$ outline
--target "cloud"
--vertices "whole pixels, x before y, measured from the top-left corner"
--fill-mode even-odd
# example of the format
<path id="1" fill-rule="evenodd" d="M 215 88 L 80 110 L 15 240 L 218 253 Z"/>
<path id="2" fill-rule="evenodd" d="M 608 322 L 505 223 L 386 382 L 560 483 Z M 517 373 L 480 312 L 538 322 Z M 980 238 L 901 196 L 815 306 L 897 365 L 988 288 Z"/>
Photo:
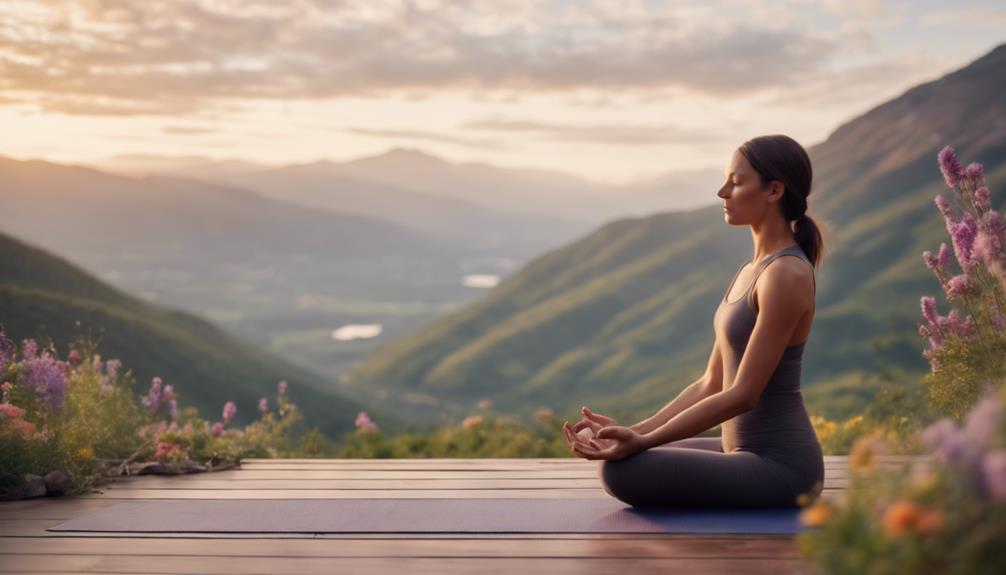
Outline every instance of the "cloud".
<path id="1" fill-rule="evenodd" d="M 0 27 L 0 90 L 33 92 L 44 110 L 86 115 L 178 114 L 211 107 L 225 99 L 338 98 L 419 89 L 495 89 L 555 92 L 583 88 L 642 90 L 677 87 L 725 98 L 786 84 L 822 69 L 837 48 L 834 40 L 813 34 L 813 27 L 786 25 L 746 18 L 726 8 L 709 12 L 702 4 L 678 3 L 648 12 L 629 3 L 614 11 L 606 4 L 520 1 L 475 4 L 464 2 L 338 2 L 295 0 L 281 3 L 185 0 L 166 2 L 137 2 L 129 0 L 67 0 L 60 6 L 40 1 L 17 4 Z"/>
<path id="2" fill-rule="evenodd" d="M 467 122 L 463 127 L 472 130 L 516 133 L 536 135 L 539 140 L 574 142 L 594 142 L 610 144 L 648 146 L 685 143 L 696 144 L 713 142 L 720 139 L 710 131 L 689 129 L 670 124 L 565 124 L 526 120 L 491 118 Z"/>
<path id="3" fill-rule="evenodd" d="M 471 148 L 499 150 L 506 147 L 498 140 L 467 138 L 452 136 L 443 133 L 417 130 L 403 130 L 371 129 L 359 127 L 351 127 L 338 130 L 359 135 L 372 136 L 376 137 L 415 140 L 451 144 Z"/>
<path id="4" fill-rule="evenodd" d="M 162 127 L 164 133 L 176 135 L 200 135 L 213 133 L 216 131 L 209 128 L 193 126 L 172 125 Z"/>

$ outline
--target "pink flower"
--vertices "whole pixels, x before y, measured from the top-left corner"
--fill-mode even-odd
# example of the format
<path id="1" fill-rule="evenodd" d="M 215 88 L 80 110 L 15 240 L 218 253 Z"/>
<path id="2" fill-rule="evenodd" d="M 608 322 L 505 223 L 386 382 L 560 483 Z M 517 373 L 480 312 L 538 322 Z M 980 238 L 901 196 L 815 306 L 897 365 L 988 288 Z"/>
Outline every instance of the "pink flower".
<path id="1" fill-rule="evenodd" d="M 978 230 L 977 223 L 969 213 L 964 213 L 961 218 L 960 221 L 952 225 L 951 233 L 956 257 L 960 266 L 963 271 L 968 271 L 974 262 L 972 255 L 975 240 Z"/>
<path id="2" fill-rule="evenodd" d="M 974 193 L 974 205 L 979 212 L 984 212 L 990 209 L 990 192 L 989 188 L 982 186 L 977 189 Z"/>
<path id="3" fill-rule="evenodd" d="M 971 289 L 973 286 L 970 278 L 967 273 L 963 273 L 950 278 L 947 282 L 947 291 L 948 297 L 952 299 L 970 293 Z"/>
<path id="4" fill-rule="evenodd" d="M 279 396 L 283 396 L 285 395 L 287 390 L 288 384 L 286 380 L 281 380 L 278 384 L 278 394 Z"/>
<path id="5" fill-rule="evenodd" d="M 264 396 L 260 398 L 258 405 L 258 410 L 263 414 L 268 411 L 268 399 Z"/>
<path id="6" fill-rule="evenodd" d="M 176 398 L 176 396 L 172 385 L 164 385 L 161 398 L 162 401 L 170 401 Z"/>
<path id="7" fill-rule="evenodd" d="M 365 411 L 360 411 L 357 416 L 355 420 L 355 426 L 359 429 L 366 431 L 377 431 L 377 424 L 373 422 Z"/>
<path id="8" fill-rule="evenodd" d="M 946 182 L 950 188 L 955 188 L 959 182 L 963 174 L 962 167 L 954 151 L 950 146 L 946 146 L 938 153 L 938 161 Z"/>
<path id="9" fill-rule="evenodd" d="M 177 448 L 174 444 L 163 442 L 159 442 L 156 448 L 155 457 L 158 461 L 166 461 L 170 459 Z"/>
<path id="10" fill-rule="evenodd" d="M 155 377 L 151 379 L 151 384 L 147 396 L 141 399 L 142 404 L 152 411 L 156 411 L 159 409 L 162 399 L 162 379 L 159 377 Z"/>
<path id="11" fill-rule="evenodd" d="M 14 419 L 22 416 L 25 410 L 12 404 L 8 403 L 0 403 L 0 414 L 7 418 Z"/>
<path id="12" fill-rule="evenodd" d="M 177 417 L 177 400 L 173 398 L 169 400 L 169 413 L 171 418 L 173 422 Z"/>
<path id="13" fill-rule="evenodd" d="M 976 162 L 972 162 L 964 169 L 964 177 L 975 187 L 976 187 L 982 184 L 984 180 L 984 175 L 983 164 Z"/>
<path id="14" fill-rule="evenodd" d="M 938 255 L 938 267 L 945 270 L 949 262 L 949 250 L 946 243 L 941 243 Z"/>
<path id="15" fill-rule="evenodd" d="M 472 415 L 465 418 L 462 422 L 462 427 L 465 429 L 469 429 L 472 427 L 476 426 L 482 422 L 482 417 L 479 415 Z"/>
<path id="16" fill-rule="evenodd" d="M 951 206 L 942 195 L 939 194 L 933 199 L 938 209 L 944 218 L 946 226 L 949 231 L 953 223 L 956 223 L 956 217 Z"/>
<path id="17" fill-rule="evenodd" d="M 121 368 L 122 362 L 117 359 L 111 359 L 106 362 L 106 375 L 108 379 L 112 380 L 116 379 L 118 373 L 118 369 Z"/>
<path id="18" fill-rule="evenodd" d="M 212 424 L 211 433 L 213 437 L 219 437 L 223 432 L 223 424 L 220 422 L 216 422 Z"/>
<path id="19" fill-rule="evenodd" d="M 992 500 L 1001 502 L 1006 500 L 1006 450 L 997 450 L 986 454 L 983 458 L 981 468 L 982 484 L 987 497 Z"/>
<path id="20" fill-rule="evenodd" d="M 920 299 L 922 315 L 932 324 L 936 324 L 938 320 L 937 305 L 934 297 L 928 296 L 924 296 Z"/>
<path id="21" fill-rule="evenodd" d="M 235 416 L 237 412 L 236 404 L 232 400 L 225 403 L 222 411 L 222 415 L 224 423 L 226 424 L 231 422 Z"/>
<path id="22" fill-rule="evenodd" d="M 75 349 L 71 349 L 68 355 L 68 360 L 71 365 L 76 366 L 80 363 L 81 359 L 79 352 Z"/>

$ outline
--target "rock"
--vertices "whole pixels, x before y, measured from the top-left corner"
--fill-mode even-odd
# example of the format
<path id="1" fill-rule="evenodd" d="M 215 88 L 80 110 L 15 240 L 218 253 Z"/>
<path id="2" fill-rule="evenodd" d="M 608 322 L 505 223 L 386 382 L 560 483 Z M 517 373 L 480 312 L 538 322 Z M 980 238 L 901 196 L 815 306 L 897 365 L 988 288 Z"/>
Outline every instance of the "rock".
<path id="1" fill-rule="evenodd" d="M 47 492 L 53 494 L 60 494 L 65 492 L 73 486 L 73 476 L 69 471 L 62 469 L 55 469 L 46 474 L 44 478 L 45 487 Z"/>
<path id="2" fill-rule="evenodd" d="M 42 496 L 46 495 L 46 486 L 44 478 L 38 475 L 30 474 L 24 474 L 25 488 L 25 498 L 30 498 Z"/>
<path id="3" fill-rule="evenodd" d="M 23 483 L 21 484 L 13 485 L 0 490 L 0 500 L 19 500 L 25 498 L 26 487 Z"/>

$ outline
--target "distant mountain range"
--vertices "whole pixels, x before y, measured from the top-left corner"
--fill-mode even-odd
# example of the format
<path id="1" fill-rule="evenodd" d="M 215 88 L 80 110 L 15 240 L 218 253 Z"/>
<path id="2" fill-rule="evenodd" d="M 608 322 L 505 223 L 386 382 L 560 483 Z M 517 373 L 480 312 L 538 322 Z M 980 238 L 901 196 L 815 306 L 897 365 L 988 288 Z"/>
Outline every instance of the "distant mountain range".
<path id="1" fill-rule="evenodd" d="M 572 413 L 582 402 L 639 416 L 649 415 L 701 373 L 713 342 L 712 316 L 733 274 L 752 252 L 749 230 L 728 228 L 718 205 L 685 213 L 665 213 L 610 222 L 588 236 L 535 258 L 481 299 L 423 329 L 380 348 L 351 372 L 350 383 L 380 387 L 393 397 L 398 389 L 422 396 L 424 401 L 467 406 L 488 397 L 501 409 L 525 412 L 540 404 Z M 865 376 L 890 364 L 920 375 L 928 366 L 920 355 L 924 344 L 916 332 L 920 295 L 942 293 L 919 255 L 948 238 L 932 198 L 947 192 L 935 158 L 940 147 L 954 145 L 964 161 L 982 161 L 997 206 L 1006 194 L 1006 49 L 1005 44 L 962 69 L 916 87 L 840 126 L 822 143 L 808 148 L 816 171 L 810 213 L 827 226 L 827 257 L 818 275 L 816 320 L 805 354 L 804 387 L 810 405 L 828 414 L 859 409 L 877 391 L 864 386 Z"/>
<path id="2" fill-rule="evenodd" d="M 137 385 L 136 394 L 144 394 L 152 377 L 158 376 L 176 388 L 181 406 L 195 405 L 205 419 L 219 419 L 224 402 L 232 399 L 238 405 L 237 424 L 245 424 L 258 417 L 257 404 L 260 396 L 267 396 L 274 407 L 278 380 L 289 381 L 288 395 L 303 413 L 307 424 L 335 437 L 354 429 L 354 419 L 359 409 L 368 409 L 371 417 L 394 430 L 401 422 L 382 410 L 358 401 L 335 389 L 334 384 L 281 358 L 239 340 L 203 320 L 189 314 L 138 300 L 100 281 L 74 265 L 43 250 L 26 245 L 5 234 L 0 236 L 0 324 L 14 341 L 30 338 L 54 343 L 64 358 L 70 343 L 78 334 L 94 338 L 104 359 L 121 358 L 124 370 L 132 370 Z"/>

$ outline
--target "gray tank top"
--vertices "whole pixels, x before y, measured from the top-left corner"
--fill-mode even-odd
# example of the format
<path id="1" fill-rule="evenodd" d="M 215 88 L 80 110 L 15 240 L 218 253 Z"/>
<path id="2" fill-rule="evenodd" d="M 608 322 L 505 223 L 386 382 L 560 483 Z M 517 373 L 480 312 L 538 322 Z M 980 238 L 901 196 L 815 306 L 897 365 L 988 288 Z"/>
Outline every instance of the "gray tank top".
<path id="1" fill-rule="evenodd" d="M 721 424 L 723 452 L 738 450 L 754 451 L 779 459 L 793 458 L 820 457 L 820 445 L 805 408 L 800 387 L 803 352 L 806 342 L 787 347 L 754 408 Z M 735 301 L 728 301 L 729 294 L 743 266 L 739 268 L 716 312 L 714 319 L 714 332 L 722 354 L 723 364 L 723 390 L 731 387 L 757 318 L 752 295 L 753 287 L 761 272 L 775 259 L 788 255 L 796 256 L 812 265 L 799 246 L 790 246 L 763 259 L 755 268 L 748 286 L 743 295 Z M 808 446 L 816 449 L 804 450 L 792 450 L 793 446 Z"/>

